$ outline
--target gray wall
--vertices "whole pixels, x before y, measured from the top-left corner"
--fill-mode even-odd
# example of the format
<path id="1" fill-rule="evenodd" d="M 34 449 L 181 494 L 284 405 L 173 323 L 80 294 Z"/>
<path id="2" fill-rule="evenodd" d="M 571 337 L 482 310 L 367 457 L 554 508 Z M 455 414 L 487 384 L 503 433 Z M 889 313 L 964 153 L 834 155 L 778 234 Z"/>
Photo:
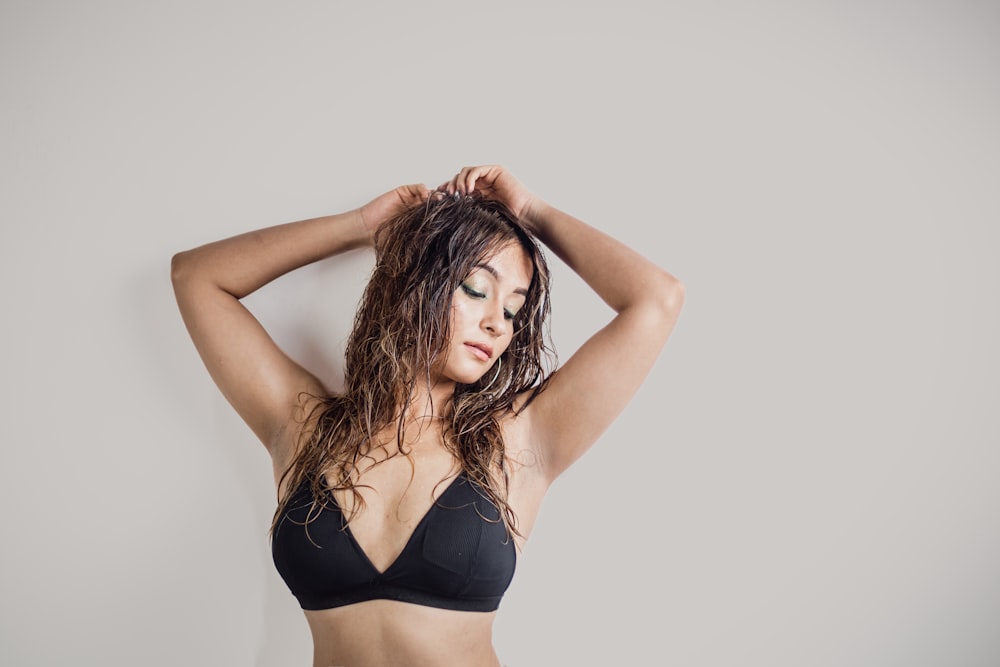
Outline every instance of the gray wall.
<path id="1" fill-rule="evenodd" d="M 0 664 L 306 666 L 312 649 L 305 620 L 271 564 L 266 535 L 275 499 L 267 454 L 213 387 L 180 323 L 167 277 L 171 253 L 244 230 L 351 208 L 404 181 L 438 184 L 466 163 L 501 162 L 546 199 L 637 247 L 686 282 L 688 299 L 673 338 L 637 398 L 591 452 L 554 486 L 497 621 L 495 641 L 502 660 L 514 666 L 587 665 L 974 667 L 1000 664 L 999 338 L 1000 9 L 988 2 L 580 2 L 422 3 L 180 1 L 4 2 L 0 7 L 0 265 L 3 547 L 0 551 Z M 288 351 L 331 381 L 371 258 L 361 252 L 300 271 L 250 297 L 251 306 Z M 560 264 L 555 273 L 553 334 L 563 359 L 610 316 L 608 309 Z"/>

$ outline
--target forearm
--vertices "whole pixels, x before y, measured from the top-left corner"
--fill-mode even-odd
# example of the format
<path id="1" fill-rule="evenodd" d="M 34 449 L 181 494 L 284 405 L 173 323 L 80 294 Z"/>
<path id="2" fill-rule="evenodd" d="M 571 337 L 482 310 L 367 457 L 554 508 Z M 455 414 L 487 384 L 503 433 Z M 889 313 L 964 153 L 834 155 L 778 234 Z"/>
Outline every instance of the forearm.
<path id="1" fill-rule="evenodd" d="M 287 272 L 344 251 L 370 244 L 370 234 L 363 222 L 359 210 L 353 210 L 345 213 L 288 223 L 254 231 L 204 245 L 175 255 L 172 261 L 172 278 L 176 286 L 191 281 L 204 285 L 213 285 L 237 298 L 242 298 Z"/>
<path id="2" fill-rule="evenodd" d="M 639 304 L 655 304 L 670 308 L 676 307 L 677 297 L 683 289 L 679 280 L 621 242 L 539 199 L 534 199 L 524 213 L 526 223 L 543 243 L 574 271 L 617 313 Z"/>

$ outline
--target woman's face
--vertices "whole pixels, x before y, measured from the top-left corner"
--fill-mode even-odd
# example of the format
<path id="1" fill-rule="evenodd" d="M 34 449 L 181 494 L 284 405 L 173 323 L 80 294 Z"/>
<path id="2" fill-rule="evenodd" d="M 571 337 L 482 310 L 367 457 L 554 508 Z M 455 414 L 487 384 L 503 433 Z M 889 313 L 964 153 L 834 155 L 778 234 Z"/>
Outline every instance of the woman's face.
<path id="1" fill-rule="evenodd" d="M 453 295 L 451 315 L 451 340 L 441 372 L 442 379 L 464 384 L 472 384 L 493 368 L 498 359 L 511 343 L 516 316 L 524 304 L 532 278 L 533 268 L 529 257 L 520 244 L 515 241 L 505 245 L 491 257 L 476 265 Z"/>

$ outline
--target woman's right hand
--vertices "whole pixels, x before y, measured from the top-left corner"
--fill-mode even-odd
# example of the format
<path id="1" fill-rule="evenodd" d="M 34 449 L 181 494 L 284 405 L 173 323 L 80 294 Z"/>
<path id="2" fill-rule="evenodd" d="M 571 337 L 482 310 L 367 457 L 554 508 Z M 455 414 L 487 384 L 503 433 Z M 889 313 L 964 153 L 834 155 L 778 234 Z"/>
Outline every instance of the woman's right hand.
<path id="1" fill-rule="evenodd" d="M 467 195 L 473 192 L 478 192 L 485 198 L 499 201 L 508 207 L 515 216 L 523 220 L 528 217 L 528 213 L 535 199 L 533 195 L 505 168 L 499 165 L 483 165 L 477 166 L 465 167 L 449 180 L 439 186 L 438 191 L 448 194 L 456 194 Z"/>
<path id="2" fill-rule="evenodd" d="M 423 184 L 412 184 L 398 187 L 373 199 L 359 209 L 362 222 L 370 239 L 381 224 L 426 202 L 430 194 L 428 188 Z"/>

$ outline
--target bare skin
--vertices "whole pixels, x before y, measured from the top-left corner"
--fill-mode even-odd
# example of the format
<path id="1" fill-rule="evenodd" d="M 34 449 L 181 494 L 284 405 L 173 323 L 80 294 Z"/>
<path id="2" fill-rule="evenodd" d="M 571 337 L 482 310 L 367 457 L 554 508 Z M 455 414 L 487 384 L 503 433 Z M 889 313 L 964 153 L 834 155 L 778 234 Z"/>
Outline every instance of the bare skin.
<path id="1" fill-rule="evenodd" d="M 593 444 L 634 395 L 672 331 L 683 302 L 683 287 L 676 278 L 609 236 L 556 209 L 529 192 L 501 166 L 466 167 L 438 189 L 447 194 L 473 191 L 503 202 L 616 312 L 613 320 L 589 339 L 553 376 L 548 388 L 525 409 L 501 422 L 510 476 L 509 502 L 519 521 L 519 552 L 534 526 L 543 497 L 552 482 Z M 276 484 L 303 442 L 297 420 L 303 408 L 298 396 L 328 392 L 313 375 L 286 356 L 239 300 L 287 271 L 368 243 L 379 224 L 433 196 L 423 185 L 402 186 L 351 212 L 267 228 L 176 254 L 171 273 L 180 311 L 202 359 L 219 388 L 266 447 L 273 461 Z M 469 277 L 482 286 L 483 299 L 457 291 L 452 304 L 453 335 L 447 359 L 431 371 L 432 383 L 414 400 L 404 438 L 408 453 L 361 472 L 360 480 L 373 488 L 360 490 L 368 507 L 354 516 L 350 529 L 376 569 L 384 571 L 401 551 L 420 520 L 460 469 L 443 444 L 434 416 L 442 414 L 457 381 L 466 383 L 487 373 L 493 360 L 511 343 L 512 325 L 504 313 L 516 309 L 531 278 L 529 260 L 516 245 L 497 254 L 490 269 Z M 492 645 L 493 612 L 459 612 L 385 600 L 374 600 L 327 610 L 305 612 L 314 640 L 314 667 L 387 665 L 446 666 L 495 667 L 499 662 Z M 354 508 L 351 496 L 337 495 L 337 500 L 348 513 Z M 386 434 L 387 453 L 394 453 L 394 434 Z M 469 342 L 489 348 L 490 358 L 470 347 Z"/>

